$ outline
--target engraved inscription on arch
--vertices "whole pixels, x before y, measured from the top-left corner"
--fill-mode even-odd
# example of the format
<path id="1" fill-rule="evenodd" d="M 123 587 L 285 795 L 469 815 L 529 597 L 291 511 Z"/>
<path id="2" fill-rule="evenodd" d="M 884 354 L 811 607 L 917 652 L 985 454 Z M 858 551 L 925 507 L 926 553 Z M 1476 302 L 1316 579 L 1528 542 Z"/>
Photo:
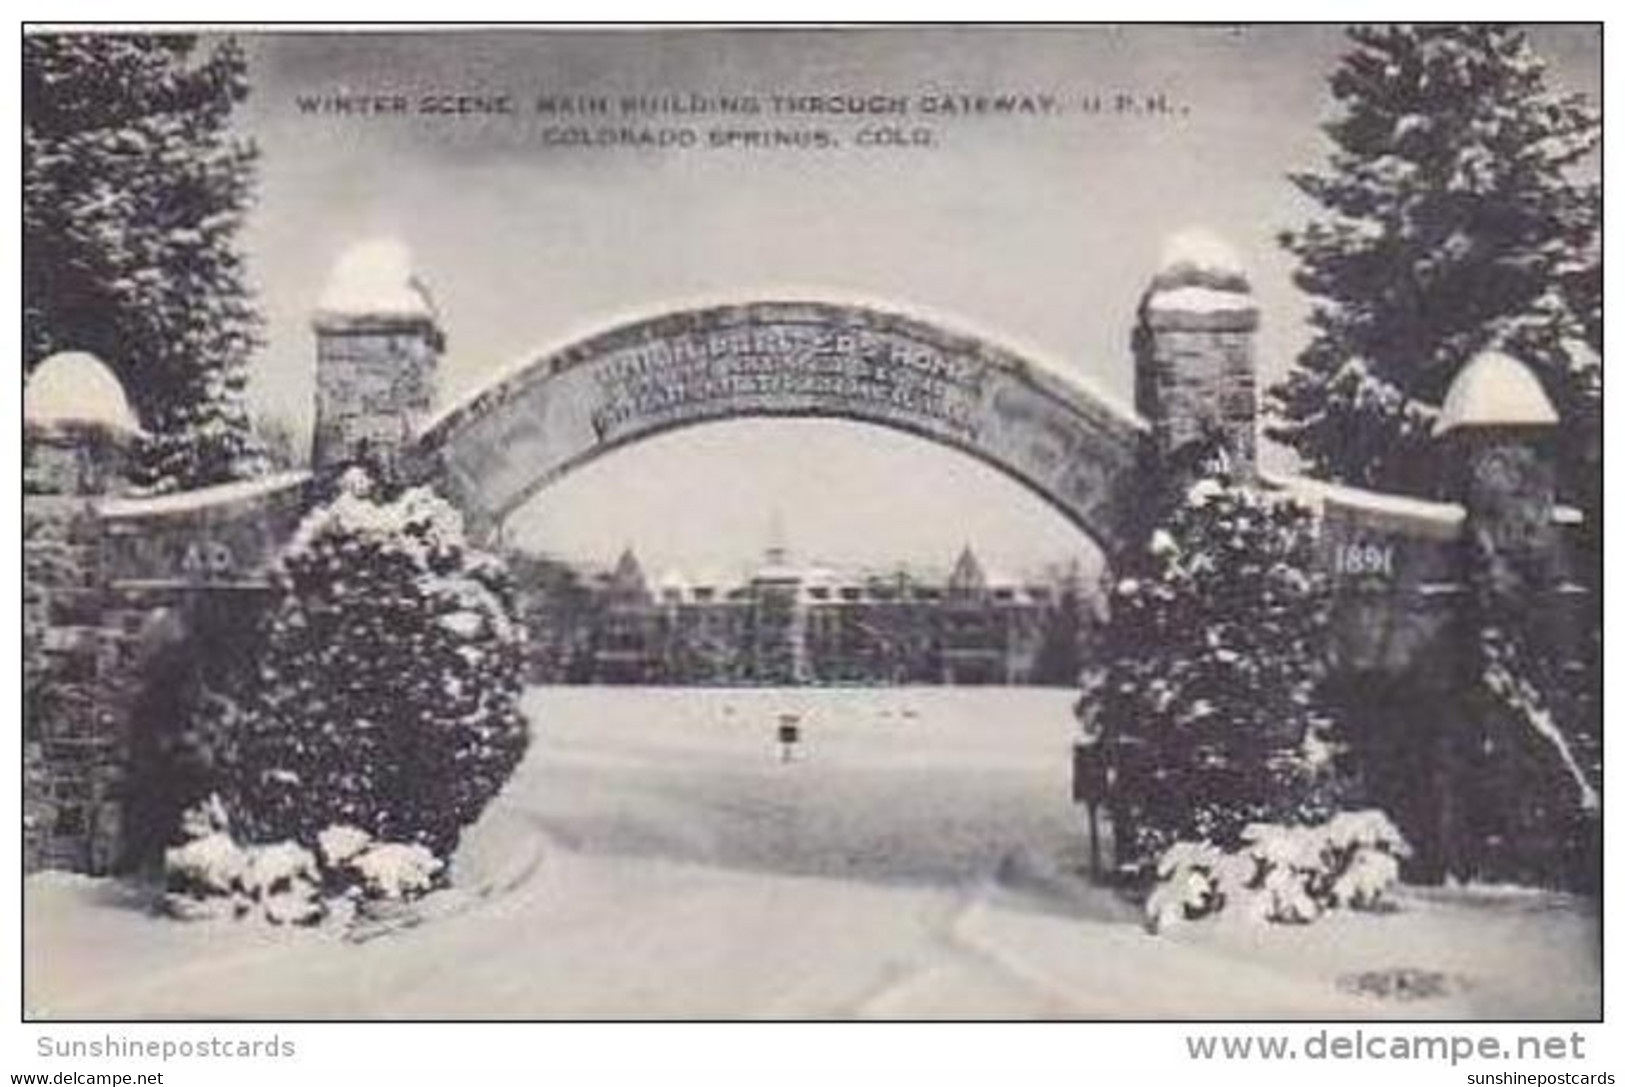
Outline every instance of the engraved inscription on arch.
<path id="1" fill-rule="evenodd" d="M 1143 466 L 1145 425 L 1131 414 L 1107 405 L 1075 382 L 985 342 L 896 314 L 856 307 L 802 302 L 765 302 L 674 313 L 619 327 L 544 357 L 482 392 L 434 424 L 420 440 L 414 457 L 417 476 L 442 488 L 482 527 L 500 520 L 551 479 L 609 449 L 685 425 L 728 418 L 771 416 L 833 417 L 889 426 L 962 450 L 1004 471 L 1048 500 L 1109 550 L 1123 545 L 1133 531 L 1122 511 Z"/>
<path id="2" fill-rule="evenodd" d="M 811 324 L 783 322 L 736 328 L 698 328 L 663 339 L 618 349 L 594 366 L 594 384 L 601 398 L 590 417 L 599 440 L 612 441 L 629 429 L 711 415 L 720 404 L 745 415 L 753 411 L 779 411 L 801 400 L 832 413 L 846 411 L 929 418 L 970 441 L 976 438 L 977 411 L 985 381 L 985 368 L 967 359 L 897 335 L 865 329 L 840 329 Z"/>

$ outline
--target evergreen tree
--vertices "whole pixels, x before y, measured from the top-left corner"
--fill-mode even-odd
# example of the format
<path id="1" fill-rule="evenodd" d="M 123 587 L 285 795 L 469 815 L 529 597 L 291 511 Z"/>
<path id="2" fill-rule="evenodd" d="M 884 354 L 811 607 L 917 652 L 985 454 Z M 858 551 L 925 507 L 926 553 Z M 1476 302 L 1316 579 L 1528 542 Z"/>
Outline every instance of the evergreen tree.
<path id="1" fill-rule="evenodd" d="M 1496 531 L 1483 527 L 1468 532 L 1461 552 L 1468 592 L 1460 622 L 1462 648 L 1473 679 L 1461 693 L 1465 712 L 1454 740 L 1455 755 L 1466 766 L 1456 822 L 1463 840 L 1453 852 L 1462 876 L 1596 890 L 1600 886 L 1601 744 L 1602 735 L 1600 657 L 1590 639 L 1577 639 L 1567 609 L 1539 605 L 1558 597 L 1558 586 L 1568 578 L 1567 563 L 1555 545 L 1551 525 Z M 1522 498 L 1517 488 L 1499 496 L 1483 487 L 1477 506 L 1503 505 L 1489 517 L 1507 523 Z"/>
<path id="2" fill-rule="evenodd" d="M 236 825 L 255 843 L 294 839 L 310 848 L 329 825 L 353 825 L 384 841 L 419 843 L 443 858 L 512 773 L 527 745 L 527 727 L 518 705 L 524 666 L 524 641 L 511 580 L 497 560 L 466 547 L 457 513 L 427 490 L 412 490 L 387 503 L 367 498 L 352 475 L 350 489 L 306 519 L 283 559 L 282 601 L 272 616 L 256 688 L 228 722 L 227 799 Z"/>
<path id="3" fill-rule="evenodd" d="M 1033 668 L 1033 681 L 1040 684 L 1067 686 L 1075 685 L 1078 681 L 1086 654 L 1087 629 L 1092 619 L 1088 612 L 1076 577 L 1069 577 L 1061 587 L 1057 605 L 1046 616 Z"/>
<path id="4" fill-rule="evenodd" d="M 1600 136 L 1600 116 L 1577 96 L 1559 96 L 1549 88 L 1543 63 L 1518 29 L 1482 25 L 1352 28 L 1352 47 L 1329 80 L 1338 112 L 1323 128 L 1334 145 L 1326 171 L 1294 175 L 1293 182 L 1323 209 L 1323 216 L 1281 239 L 1300 261 L 1296 283 L 1314 297 L 1313 338 L 1286 379 L 1270 390 L 1274 437 L 1294 447 L 1315 475 L 1364 486 L 1422 492 L 1436 474 L 1425 461 L 1437 408 L 1457 370 L 1478 350 L 1495 343 L 1535 365 L 1564 418 L 1594 432 L 1600 424 L 1600 186 L 1582 175 Z M 1587 453 L 1594 443 L 1577 434 L 1576 454 Z"/>
<path id="5" fill-rule="evenodd" d="M 247 361 L 260 327 L 236 238 L 252 196 L 254 148 L 229 130 L 231 110 L 247 93 L 244 53 L 228 38 L 200 52 L 195 36 L 97 33 L 29 34 L 23 40 L 23 313 L 25 366 L 63 349 L 89 350 L 116 367 L 151 438 L 142 456 L 142 482 L 155 490 L 171 490 L 248 476 L 263 470 L 244 402 Z"/>
<path id="6" fill-rule="evenodd" d="M 1231 849 L 1251 822 L 1314 823 L 1331 815 L 1337 805 L 1333 726 L 1320 693 L 1329 595 L 1313 557 L 1313 519 L 1301 506 L 1222 479 L 1203 479 L 1165 516 L 1146 550 L 1113 586 L 1098 670 L 1088 678 L 1082 707 L 1117 771 L 1112 817 L 1120 862 L 1148 862 L 1175 840 L 1205 841 Z"/>

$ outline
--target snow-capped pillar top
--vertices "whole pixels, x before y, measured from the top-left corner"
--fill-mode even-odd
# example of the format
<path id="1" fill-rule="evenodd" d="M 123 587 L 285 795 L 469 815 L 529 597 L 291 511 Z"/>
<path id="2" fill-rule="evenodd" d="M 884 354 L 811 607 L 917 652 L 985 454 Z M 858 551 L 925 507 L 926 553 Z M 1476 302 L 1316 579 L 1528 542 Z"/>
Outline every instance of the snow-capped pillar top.
<path id="1" fill-rule="evenodd" d="M 1536 376 L 1523 362 L 1499 351 L 1486 351 L 1474 357 L 1460 371 L 1449 388 L 1436 425 L 1454 494 L 1466 509 L 1467 529 L 1472 544 L 1489 558 L 1483 590 L 1500 594 L 1527 593 L 1532 587 L 1549 586 L 1562 580 L 1570 563 L 1566 543 L 1557 523 L 1557 481 L 1548 440 L 1560 418 Z"/>
<path id="2" fill-rule="evenodd" d="M 1458 374 L 1448 390 L 1436 427 L 1436 433 L 1442 435 L 1461 428 L 1543 428 L 1557 425 L 1558 415 L 1540 382 L 1528 366 L 1519 360 L 1499 351 L 1485 351 L 1474 357 Z"/>
<path id="3" fill-rule="evenodd" d="M 115 433 L 131 435 L 139 433 L 141 429 L 131 408 L 121 382 L 109 367 L 94 355 L 82 352 L 60 352 L 43 360 L 28 379 L 24 392 L 24 418 L 27 425 L 39 428 L 66 426 L 100 427 Z"/>
<path id="4" fill-rule="evenodd" d="M 408 247 L 395 239 L 374 239 L 351 247 L 337 259 L 312 321 L 317 338 L 317 399 L 312 461 L 317 470 L 333 470 L 362 463 L 386 475 L 394 471 L 397 459 L 433 406 L 436 371 L 445 340 L 432 298 L 414 269 Z"/>
<path id="5" fill-rule="evenodd" d="M 130 454 L 142 431 L 116 374 L 97 357 L 84 352 L 62 352 L 46 358 L 34 370 L 24 388 L 24 416 L 26 439 L 26 488 L 29 493 L 72 494 L 107 494 L 125 490 L 129 481 Z"/>
<path id="6" fill-rule="evenodd" d="M 1251 477 L 1255 463 L 1255 336 L 1260 317 L 1245 270 L 1231 248 L 1207 231 L 1193 230 L 1174 235 L 1165 247 L 1161 265 L 1142 298 L 1134 341 L 1136 360 L 1136 408 L 1152 425 L 1158 456 L 1177 462 L 1200 453 L 1224 453 L 1236 475 Z"/>

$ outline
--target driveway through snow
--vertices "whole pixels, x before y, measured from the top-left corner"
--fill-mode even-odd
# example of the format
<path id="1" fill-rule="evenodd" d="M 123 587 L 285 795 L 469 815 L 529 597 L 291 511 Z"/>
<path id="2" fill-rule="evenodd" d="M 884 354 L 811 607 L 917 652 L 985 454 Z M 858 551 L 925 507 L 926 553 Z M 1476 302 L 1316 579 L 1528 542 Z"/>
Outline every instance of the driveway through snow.
<path id="1" fill-rule="evenodd" d="M 1336 916 L 1301 929 L 1200 925 L 1157 938 L 1144 933 L 1132 907 L 1078 877 L 1085 849 L 1077 814 L 1066 800 L 1071 692 L 1042 690 L 718 691 L 564 688 L 532 691 L 528 703 L 537 731 L 528 762 L 467 840 L 456 865 L 457 889 L 430 898 L 415 919 L 351 936 L 230 923 L 182 924 L 142 912 L 136 891 L 113 883 L 52 874 L 30 878 L 26 895 L 27 1009 L 35 1017 L 920 1018 L 1594 1017 L 1600 1007 L 1596 917 L 1579 903 L 1538 892 L 1411 892 L 1397 914 Z M 1449 994 L 1405 1003 L 1348 992 L 1349 975 L 1397 968 L 1438 972 Z M 780 712 L 799 713 L 805 740 L 793 761 L 781 763 L 773 732 Z"/>

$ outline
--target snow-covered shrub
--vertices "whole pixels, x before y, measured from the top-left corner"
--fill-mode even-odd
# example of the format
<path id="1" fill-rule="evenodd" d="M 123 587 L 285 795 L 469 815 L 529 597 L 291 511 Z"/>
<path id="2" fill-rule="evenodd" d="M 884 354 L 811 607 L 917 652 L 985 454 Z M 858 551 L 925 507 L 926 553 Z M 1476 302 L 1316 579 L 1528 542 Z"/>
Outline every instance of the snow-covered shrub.
<path id="1" fill-rule="evenodd" d="M 422 844 L 377 841 L 364 831 L 352 826 L 330 826 L 318 835 L 319 855 L 328 886 L 346 896 L 364 900 L 405 901 L 432 891 L 445 867 L 445 862 Z"/>
<path id="2" fill-rule="evenodd" d="M 267 920 L 277 924 L 313 924 L 326 913 L 321 894 L 321 879 L 314 854 L 294 842 L 280 842 L 249 848 L 250 863 L 244 876 L 244 889 L 257 904 Z"/>
<path id="3" fill-rule="evenodd" d="M 1412 848 L 1386 814 L 1377 809 L 1339 813 L 1322 828 L 1330 867 L 1334 874 L 1325 893 L 1331 905 L 1362 909 L 1379 908 L 1398 881 L 1400 862 L 1412 855 Z"/>
<path id="4" fill-rule="evenodd" d="M 1333 905 L 1344 905 L 1358 909 L 1375 909 L 1399 880 L 1399 858 L 1396 854 L 1361 848 L 1353 853 L 1346 868 L 1337 877 L 1329 891 L 1329 896 Z"/>
<path id="5" fill-rule="evenodd" d="M 245 700 L 234 731 L 228 799 L 242 837 L 255 842 L 295 841 L 310 849 L 323 848 L 318 836 L 333 827 L 350 827 L 380 841 L 421 844 L 437 857 L 449 857 L 462 833 L 506 781 L 526 749 L 527 728 L 518 706 L 524 650 L 510 585 L 500 562 L 467 546 L 458 513 L 427 489 L 412 489 L 391 500 L 373 500 L 366 478 L 352 472 L 337 499 L 309 514 L 281 558 L 280 601 L 272 614 L 255 688 Z"/>
<path id="6" fill-rule="evenodd" d="M 313 855 L 292 841 L 258 845 L 242 845 L 234 837 L 225 808 L 217 796 L 212 795 L 184 813 L 182 831 L 188 840 L 165 851 L 166 909 L 173 915 L 188 920 L 241 917 L 254 912 L 277 924 L 311 924 L 321 919 L 326 911 L 320 892 L 320 875 Z"/>
<path id="7" fill-rule="evenodd" d="M 360 877 L 362 887 L 367 898 L 389 901 L 401 901 L 418 897 L 432 890 L 444 866 L 444 862 L 423 846 L 415 843 L 379 843 L 363 850 L 347 863 Z"/>
<path id="8" fill-rule="evenodd" d="M 318 856 L 325 869 L 340 869 L 372 845 L 372 836 L 365 831 L 350 825 L 334 825 L 323 829 L 317 836 Z"/>
<path id="9" fill-rule="evenodd" d="M 244 845 L 235 840 L 222 803 L 214 796 L 187 811 L 182 829 L 189 840 L 165 852 L 166 908 L 173 916 L 191 920 L 256 916 L 275 924 L 309 925 L 332 918 L 345 919 L 372 902 L 397 904 L 415 899 L 433 890 L 445 864 L 422 844 L 379 842 L 358 827 L 335 825 L 320 831 L 315 852 L 293 841 Z"/>
<path id="10" fill-rule="evenodd" d="M 1221 907 L 1218 870 L 1226 855 L 1209 843 L 1181 841 L 1170 845 L 1158 859 L 1156 884 L 1148 897 L 1145 908 L 1152 930 L 1160 930 L 1178 922 L 1200 918 Z"/>
<path id="11" fill-rule="evenodd" d="M 1178 841 L 1163 851 L 1157 861 L 1157 881 L 1145 902 L 1148 925 L 1156 932 L 1172 924 L 1227 911 L 1249 920 L 1299 924 L 1311 922 L 1333 908 L 1377 909 L 1398 881 L 1399 861 L 1410 853 L 1409 847 L 1382 811 L 1343 812 L 1318 825 L 1252 824 L 1242 830 L 1238 846 L 1225 850 L 1209 842 Z"/>
<path id="12" fill-rule="evenodd" d="M 185 811 L 182 820 L 183 843 L 164 852 L 165 891 L 164 906 L 172 914 L 187 920 L 237 916 L 248 907 L 243 894 L 244 880 L 250 864 L 250 857 L 231 835 L 228 816 L 218 796 L 212 795 Z"/>
<path id="13" fill-rule="evenodd" d="M 1473 645 L 1478 682 L 1465 691 L 1458 749 L 1470 753 L 1458 787 L 1454 873 L 1458 877 L 1596 890 L 1600 885 L 1602 746 L 1600 655 L 1595 644 L 1584 646 L 1526 602 L 1535 591 L 1492 590 L 1494 566 L 1510 564 L 1483 544 L 1476 559 L 1480 598 L 1491 600 L 1477 610 L 1481 624 Z"/>
<path id="14" fill-rule="evenodd" d="M 250 865 L 249 856 L 227 833 L 216 831 L 166 850 L 164 859 L 166 883 L 165 906 L 170 913 L 184 919 L 199 919 L 237 916 L 247 908 L 247 901 L 242 895 L 244 878 Z"/>
<path id="15" fill-rule="evenodd" d="M 1329 596 L 1316 559 L 1313 515 L 1296 502 L 1227 479 L 1218 463 L 1171 505 L 1143 553 L 1130 557 L 1112 591 L 1100 667 L 1089 678 L 1083 695 L 1116 773 L 1110 804 L 1120 863 L 1145 876 L 1155 858 L 1177 841 L 1208 841 L 1227 851 L 1241 845 L 1241 831 L 1251 823 L 1310 824 L 1326 820 L 1341 804 L 1342 781 L 1334 761 L 1341 749 L 1321 690 Z"/>

